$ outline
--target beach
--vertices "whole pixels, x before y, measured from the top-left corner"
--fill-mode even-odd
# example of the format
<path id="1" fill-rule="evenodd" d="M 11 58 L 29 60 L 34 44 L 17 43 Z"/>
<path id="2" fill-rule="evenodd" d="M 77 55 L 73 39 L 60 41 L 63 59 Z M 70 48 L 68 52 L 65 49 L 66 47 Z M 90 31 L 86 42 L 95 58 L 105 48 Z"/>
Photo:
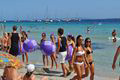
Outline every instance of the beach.
<path id="1" fill-rule="evenodd" d="M 43 80 L 45 79 L 46 80 L 62 80 L 60 79 L 65 80 L 69 80 L 70 79 L 75 75 L 73 71 L 68 77 L 64 78 L 65 77 L 60 77 L 62 74 L 61 66 L 59 64 L 58 70 L 55 69 L 55 65 L 53 69 L 45 70 L 42 68 L 44 67 L 42 63 L 42 60 L 39 60 L 39 62 L 34 61 L 31 59 L 28 61 L 32 64 L 35 64 L 36 68 L 34 73 L 36 77 L 36 80 L 41 80 L 43 77 L 44 79 Z M 95 79 L 93 80 L 118 80 L 118 76 L 120 75 L 116 74 L 115 75 L 115 71 L 114 73 L 113 71 L 111 75 L 107 74 L 109 72 L 105 72 L 107 71 L 97 69 L 97 66 L 95 69 Z M 27 72 L 26 67 L 26 66 L 25 64 L 22 68 L 18 69 L 18 73 L 22 75 L 23 77 L 26 72 Z M 0 71 L 0 75 L 2 75 L 4 70 L 4 69 L 1 68 Z M 81 79 L 84 80 L 89 80 L 90 74 L 87 78 Z M 30 56 L 35 57 L 35 55 L 34 54 L 30 54 Z"/>
<path id="2" fill-rule="evenodd" d="M 112 66 L 113 56 L 117 47 L 120 43 L 120 41 L 119 39 L 116 43 L 112 43 L 112 40 L 108 38 L 111 37 L 111 33 L 114 28 L 117 30 L 117 37 L 120 37 L 120 31 L 119 26 L 120 24 L 100 24 L 102 25 L 94 24 L 90 24 L 72 23 L 61 23 L 63 22 L 57 23 L 53 22 L 53 23 L 46 24 L 42 22 L 27 22 L 19 23 L 21 22 L 16 22 L 10 23 L 12 22 L 3 23 L 7 26 L 6 27 L 5 32 L 11 32 L 12 30 L 12 26 L 15 25 L 19 26 L 23 26 L 23 30 L 27 31 L 31 31 L 30 32 L 28 36 L 29 39 L 33 39 L 39 42 L 40 42 L 41 34 L 42 32 L 46 32 L 47 36 L 47 40 L 50 40 L 49 35 L 50 37 L 51 31 L 52 33 L 53 31 L 57 38 L 57 29 L 60 27 L 64 28 L 65 32 L 65 36 L 69 33 L 73 34 L 75 37 L 79 34 L 82 34 L 84 39 L 87 37 L 89 37 L 92 39 L 93 55 L 95 67 L 95 80 L 118 80 L 118 78 L 120 74 L 119 65 L 118 67 L 119 59 L 117 62 L 116 66 L 116 70 L 114 71 L 112 70 Z M 40 50 L 37 50 L 37 51 L 30 53 L 28 53 L 29 59 L 29 63 L 35 64 L 36 68 L 35 72 L 33 73 L 35 74 L 37 79 L 35 80 L 42 80 L 39 78 L 46 77 L 49 79 L 47 80 L 67 80 L 71 79 L 74 75 L 74 73 L 73 73 L 66 78 L 60 77 L 62 70 L 60 64 L 57 72 L 55 68 L 51 70 L 48 72 L 44 72 L 43 67 L 42 58 L 42 54 Z M 24 66 L 23 68 L 22 68 L 18 70 L 22 75 L 26 73 L 26 70 Z M 90 34 L 86 34 L 86 32 L 87 26 L 91 26 L 90 30 Z M 0 69 L 0 75 L 4 74 L 3 73 L 3 69 Z M 89 80 L 89 76 L 86 78 L 82 80 Z M 20 54 L 20 56 L 17 57 L 21 59 L 22 59 Z M 19 33 L 19 29 L 18 27 L 18 31 Z M 68 64 L 67 61 L 66 63 Z M 50 61 L 50 58 L 49 59 Z"/>

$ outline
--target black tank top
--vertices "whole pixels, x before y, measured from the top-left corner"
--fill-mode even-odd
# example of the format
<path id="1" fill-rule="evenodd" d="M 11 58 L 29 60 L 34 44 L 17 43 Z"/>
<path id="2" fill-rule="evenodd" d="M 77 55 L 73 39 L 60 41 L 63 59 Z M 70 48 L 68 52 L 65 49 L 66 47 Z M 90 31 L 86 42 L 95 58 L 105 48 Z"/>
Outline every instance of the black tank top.
<path id="1" fill-rule="evenodd" d="M 17 33 L 12 33 L 11 40 L 11 47 L 14 46 L 18 46 L 19 36 L 19 34 Z"/>
<path id="2" fill-rule="evenodd" d="M 60 48 L 59 52 L 63 52 L 66 51 L 66 44 L 67 46 L 66 41 L 66 37 L 62 36 L 64 37 L 61 37 L 61 41 Z"/>

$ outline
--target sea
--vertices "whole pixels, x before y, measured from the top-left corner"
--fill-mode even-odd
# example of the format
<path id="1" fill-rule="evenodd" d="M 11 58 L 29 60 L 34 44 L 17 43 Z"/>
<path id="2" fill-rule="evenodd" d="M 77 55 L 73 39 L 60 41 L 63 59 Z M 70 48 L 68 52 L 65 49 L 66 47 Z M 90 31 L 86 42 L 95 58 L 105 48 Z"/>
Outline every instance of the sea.
<path id="1" fill-rule="evenodd" d="M 37 41 L 38 42 L 40 42 L 41 37 L 41 33 L 44 32 L 47 34 L 47 40 L 50 40 L 50 34 L 54 32 L 54 33 L 57 38 L 57 29 L 60 28 L 64 28 L 64 35 L 67 36 L 68 32 L 76 37 L 80 34 L 82 35 L 85 40 L 86 37 L 90 37 L 92 41 L 93 52 L 93 56 L 95 67 L 95 75 L 97 75 L 101 77 L 114 77 L 114 78 L 119 76 L 120 74 L 120 68 L 119 66 L 120 62 L 120 58 L 119 56 L 116 64 L 116 68 L 113 72 L 112 67 L 113 58 L 117 48 L 120 44 L 120 22 L 114 23 L 115 22 L 109 23 L 101 23 L 103 22 L 95 23 L 88 23 L 70 22 L 1 22 L 0 25 L 0 36 L 4 35 L 3 34 L 3 32 L 12 32 L 12 26 L 16 25 L 18 28 L 18 30 L 16 31 L 20 32 L 20 27 L 21 25 L 23 29 L 22 30 L 31 32 L 28 35 L 29 39 L 33 39 Z M 29 62 L 36 64 L 43 65 L 42 62 L 42 54 L 40 50 L 30 53 L 29 54 Z M 117 33 L 117 37 L 118 39 L 116 43 L 113 43 L 111 37 L 112 39 L 112 34 L 113 29 L 115 29 Z M 89 27 L 90 31 L 91 32 L 87 33 L 87 27 Z M 5 29 L 2 28 L 3 25 L 5 25 Z M 20 58 L 22 57 L 20 56 L 19 56 Z"/>

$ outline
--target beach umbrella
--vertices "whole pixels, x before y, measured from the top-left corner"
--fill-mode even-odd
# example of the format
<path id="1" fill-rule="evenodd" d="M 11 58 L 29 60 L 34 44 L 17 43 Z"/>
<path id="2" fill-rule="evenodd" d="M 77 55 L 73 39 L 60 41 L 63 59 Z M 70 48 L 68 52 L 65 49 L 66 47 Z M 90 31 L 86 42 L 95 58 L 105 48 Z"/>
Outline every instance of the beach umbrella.
<path id="1" fill-rule="evenodd" d="M 12 54 L 4 53 L 6 54 L 3 53 L 1 54 L 0 55 L 0 65 L 3 66 L 12 66 L 16 68 L 21 68 L 23 65 L 21 61 L 17 58 L 11 55 Z"/>

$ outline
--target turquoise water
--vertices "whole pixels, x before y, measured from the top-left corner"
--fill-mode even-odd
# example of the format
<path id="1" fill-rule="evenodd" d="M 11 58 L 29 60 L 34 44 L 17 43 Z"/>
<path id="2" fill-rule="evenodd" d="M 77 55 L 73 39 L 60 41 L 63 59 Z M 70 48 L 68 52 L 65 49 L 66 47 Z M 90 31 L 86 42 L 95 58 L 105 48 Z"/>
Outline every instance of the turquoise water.
<path id="1" fill-rule="evenodd" d="M 112 43 L 112 40 L 107 39 L 110 37 L 111 37 L 111 33 L 113 29 L 116 29 L 117 33 L 117 37 L 120 37 L 120 24 L 101 24 L 103 25 L 95 24 L 84 24 L 68 22 L 60 22 L 54 23 L 56 22 L 51 23 L 47 23 L 47 24 L 43 22 L 6 22 L 1 24 L 5 24 L 6 28 L 5 29 L 6 32 L 10 32 L 12 31 L 12 27 L 13 25 L 20 26 L 24 26 L 23 29 L 23 30 L 28 31 L 28 30 L 30 31 L 29 38 L 36 39 L 34 40 L 40 41 L 42 31 L 47 33 L 47 39 L 49 40 L 50 33 L 53 32 L 57 35 L 57 29 L 60 27 L 64 28 L 65 32 L 65 35 L 69 34 L 67 33 L 71 33 L 75 36 L 79 35 L 79 34 L 83 35 L 84 38 L 89 37 L 92 39 L 93 47 L 94 51 L 93 55 L 94 59 L 95 67 L 96 72 L 95 73 L 101 76 L 112 76 L 114 77 L 120 74 L 120 70 L 119 69 L 118 64 L 120 60 L 120 57 L 119 60 L 117 62 L 116 69 L 113 73 L 112 68 L 112 63 L 114 52 L 115 54 L 116 47 L 120 45 L 120 41 L 119 39 L 116 43 Z M 40 51 L 38 51 L 34 53 L 29 55 L 31 61 L 40 63 L 38 62 L 40 61 L 42 57 L 41 56 Z M 86 34 L 86 30 L 88 26 L 92 26 L 90 28 L 90 34 Z M 18 30 L 19 32 L 19 27 Z M 2 29 L 1 32 L 2 34 Z"/>

